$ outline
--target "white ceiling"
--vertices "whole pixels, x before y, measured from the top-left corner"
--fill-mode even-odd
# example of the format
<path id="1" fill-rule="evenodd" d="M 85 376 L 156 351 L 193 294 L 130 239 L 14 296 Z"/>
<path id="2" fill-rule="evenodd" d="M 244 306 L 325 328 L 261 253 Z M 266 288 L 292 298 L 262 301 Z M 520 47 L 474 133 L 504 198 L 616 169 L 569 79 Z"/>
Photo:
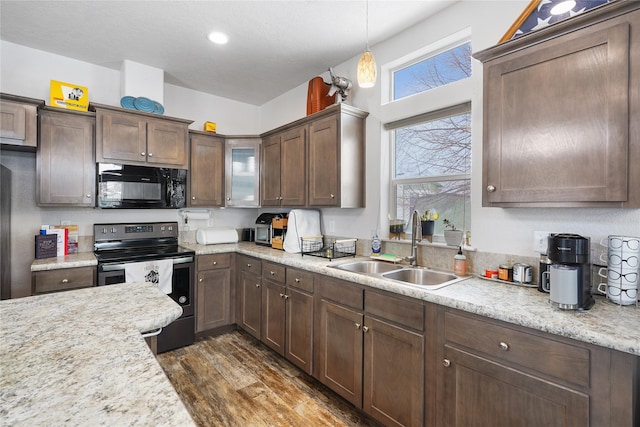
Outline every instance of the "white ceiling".
<path id="1" fill-rule="evenodd" d="M 218 1 L 28 1 L 0 0 L 0 36 L 2 40 L 119 70 L 124 59 L 164 70 L 165 82 L 255 105 L 261 105 L 270 100 L 360 53 L 366 46 L 366 2 L 362 0 L 308 0 Z M 399 33 L 458 0 L 369 0 L 369 42 L 370 46 Z M 230 37 L 229 43 L 221 46 L 211 44 L 206 37 L 211 30 L 225 31 Z"/>

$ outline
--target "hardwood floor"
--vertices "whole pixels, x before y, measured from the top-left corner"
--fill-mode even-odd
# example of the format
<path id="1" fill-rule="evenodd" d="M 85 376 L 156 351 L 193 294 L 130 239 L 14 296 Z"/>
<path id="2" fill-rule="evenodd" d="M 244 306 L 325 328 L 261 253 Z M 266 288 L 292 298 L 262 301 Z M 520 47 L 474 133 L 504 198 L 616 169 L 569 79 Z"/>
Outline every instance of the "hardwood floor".
<path id="1" fill-rule="evenodd" d="M 204 426 L 377 426 L 375 422 L 313 378 L 303 373 L 287 361 L 250 336 L 241 331 L 234 331 L 223 335 L 197 340 L 194 345 L 158 355 L 157 359 L 197 424 Z"/>

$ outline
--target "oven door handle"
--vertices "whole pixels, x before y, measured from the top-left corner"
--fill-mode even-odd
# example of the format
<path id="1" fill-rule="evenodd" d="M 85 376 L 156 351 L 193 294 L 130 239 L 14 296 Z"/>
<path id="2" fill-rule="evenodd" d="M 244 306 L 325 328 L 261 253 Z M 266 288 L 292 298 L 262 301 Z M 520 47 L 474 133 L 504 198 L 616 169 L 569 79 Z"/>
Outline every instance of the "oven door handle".
<path id="1" fill-rule="evenodd" d="M 100 264 L 99 269 L 103 272 L 108 271 L 112 271 L 121 270 L 125 268 L 126 264 L 131 264 L 124 262 L 125 263 L 119 262 L 121 263 L 107 264 L 109 263 Z M 172 260 L 174 265 L 188 263 L 193 262 L 194 259 L 193 256 L 184 256 L 186 257 L 172 258 Z"/>

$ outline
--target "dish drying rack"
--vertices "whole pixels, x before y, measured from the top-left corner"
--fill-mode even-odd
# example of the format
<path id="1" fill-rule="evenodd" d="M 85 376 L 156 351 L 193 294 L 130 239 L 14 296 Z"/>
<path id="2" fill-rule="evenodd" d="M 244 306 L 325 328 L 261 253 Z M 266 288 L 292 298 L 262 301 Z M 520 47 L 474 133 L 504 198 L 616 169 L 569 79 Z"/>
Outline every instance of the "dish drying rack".
<path id="1" fill-rule="evenodd" d="M 306 237 L 301 237 L 301 256 L 308 255 L 325 258 L 330 260 L 345 257 L 355 257 L 356 253 L 356 243 L 357 239 L 344 239 L 338 240 L 330 239 L 326 239 L 322 236 L 310 236 Z"/>

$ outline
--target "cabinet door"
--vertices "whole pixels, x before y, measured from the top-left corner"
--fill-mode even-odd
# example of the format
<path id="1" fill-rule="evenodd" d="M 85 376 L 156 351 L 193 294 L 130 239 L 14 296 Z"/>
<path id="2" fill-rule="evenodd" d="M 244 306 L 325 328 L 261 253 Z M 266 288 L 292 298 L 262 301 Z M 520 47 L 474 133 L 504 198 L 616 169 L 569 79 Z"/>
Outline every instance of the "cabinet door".
<path id="1" fill-rule="evenodd" d="M 285 286 L 269 281 L 264 280 L 262 286 L 262 341 L 268 346 L 284 357 L 285 347 Z"/>
<path id="2" fill-rule="evenodd" d="M 262 195 L 261 193 L 262 206 L 281 206 L 281 137 L 279 134 L 271 137 L 264 142 L 262 148 L 262 173 L 261 177 Z"/>
<path id="3" fill-rule="evenodd" d="M 443 426 L 500 426 L 521 427 L 532 426 L 583 427 L 589 425 L 589 396 L 524 373 L 481 357 L 449 346 L 445 346 L 445 363 L 447 367 L 441 365 L 444 387 L 444 393 L 436 409 L 438 413 L 437 418 Z"/>
<path id="4" fill-rule="evenodd" d="M 339 198 L 339 172 L 340 160 L 338 125 L 338 117 L 334 115 L 311 123 L 309 129 L 309 206 L 337 206 Z"/>
<path id="5" fill-rule="evenodd" d="M 196 332 L 200 332 L 219 327 L 229 325 L 233 323 L 231 313 L 231 274 L 230 269 L 217 269 L 215 270 L 207 270 L 198 272 L 197 291 L 197 309 Z"/>
<path id="6" fill-rule="evenodd" d="M 485 145 L 483 153 L 483 204 L 488 207 L 495 203 L 542 203 L 546 206 L 590 202 L 625 202 L 628 197 L 629 108 L 629 22 L 612 26 L 607 23 L 577 31 L 505 56 L 485 64 Z"/>
<path id="7" fill-rule="evenodd" d="M 291 207 L 305 207 L 306 199 L 306 127 L 298 127 L 284 134 L 281 140 L 281 178 L 280 189 L 281 205 Z"/>
<path id="8" fill-rule="evenodd" d="M 241 301 L 240 306 L 240 326 L 246 331 L 255 337 L 261 339 L 261 308 L 262 304 L 261 299 L 261 280 L 259 276 L 253 275 L 242 271 L 240 274 L 240 297 Z"/>
<path id="9" fill-rule="evenodd" d="M 146 118 L 134 115 L 107 111 L 97 110 L 97 124 L 101 138 L 97 141 L 96 158 L 97 162 L 113 162 L 117 163 L 122 161 L 131 162 L 138 164 L 145 164 L 147 157 L 147 133 Z"/>
<path id="10" fill-rule="evenodd" d="M 191 160 L 189 174 L 189 202 L 190 206 L 224 206 L 224 139 L 217 137 L 212 137 L 196 134 L 192 134 L 191 139 Z"/>
<path id="11" fill-rule="evenodd" d="M 364 335 L 364 390 L 363 409 L 372 416 L 386 425 L 411 426 L 423 426 L 424 386 L 424 337 L 416 333 L 367 316 L 365 320 Z"/>
<path id="12" fill-rule="evenodd" d="M 363 338 L 362 334 L 363 314 L 348 308 L 340 306 L 323 299 L 320 303 L 320 319 L 318 343 L 319 347 L 319 374 L 318 379 L 324 384 L 357 407 L 362 408 L 362 388 Z"/>
<path id="13" fill-rule="evenodd" d="M 95 119 L 90 116 L 43 111 L 40 116 L 40 146 L 37 153 L 38 199 L 38 205 L 68 205 L 94 207 L 95 181 L 94 139 Z"/>
<path id="14" fill-rule="evenodd" d="M 148 120 L 147 127 L 147 162 L 154 165 L 184 169 L 188 169 L 188 128 L 186 124 L 157 120 Z"/>
<path id="15" fill-rule="evenodd" d="M 308 374 L 312 374 L 312 357 L 313 327 L 313 296 L 287 286 L 286 293 L 286 348 L 285 357 L 294 364 Z"/>
<path id="16" fill-rule="evenodd" d="M 259 192 L 260 186 L 260 138 L 247 138 L 245 139 L 230 139 L 226 141 L 226 152 L 225 157 L 226 161 L 225 174 L 225 195 L 226 199 L 225 204 L 229 207 L 255 207 L 259 206 L 260 200 Z"/>

